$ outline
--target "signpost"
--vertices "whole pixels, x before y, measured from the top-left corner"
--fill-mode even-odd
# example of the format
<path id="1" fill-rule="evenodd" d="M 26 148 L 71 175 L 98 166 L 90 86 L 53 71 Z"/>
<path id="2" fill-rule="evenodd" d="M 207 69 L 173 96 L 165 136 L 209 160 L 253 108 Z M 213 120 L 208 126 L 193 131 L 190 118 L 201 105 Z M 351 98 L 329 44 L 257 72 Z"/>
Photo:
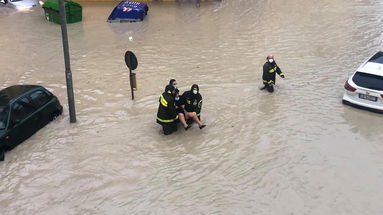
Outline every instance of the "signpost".
<path id="1" fill-rule="evenodd" d="M 130 84 L 131 88 L 132 100 L 134 100 L 134 90 L 137 89 L 136 74 L 131 71 L 134 70 L 137 68 L 138 64 L 137 59 L 134 53 L 130 51 L 126 51 L 125 56 L 125 62 L 126 64 L 129 69 L 130 79 Z"/>

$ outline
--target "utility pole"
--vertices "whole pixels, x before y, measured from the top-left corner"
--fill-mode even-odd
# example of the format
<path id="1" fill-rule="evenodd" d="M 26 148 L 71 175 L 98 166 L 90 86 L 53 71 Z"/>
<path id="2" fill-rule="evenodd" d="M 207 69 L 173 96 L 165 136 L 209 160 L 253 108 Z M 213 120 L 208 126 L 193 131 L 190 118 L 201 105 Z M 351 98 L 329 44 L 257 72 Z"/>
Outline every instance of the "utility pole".
<path id="1" fill-rule="evenodd" d="M 67 32 L 66 21 L 66 15 L 64 3 L 64 0 L 59 0 L 60 19 L 62 34 L 63 48 L 64 54 L 65 68 L 65 72 L 67 88 L 68 101 L 70 118 L 70 123 L 75 123 L 76 121 L 76 115 L 74 97 L 73 87 L 72 74 L 70 66 L 70 60 L 69 49 Z"/>

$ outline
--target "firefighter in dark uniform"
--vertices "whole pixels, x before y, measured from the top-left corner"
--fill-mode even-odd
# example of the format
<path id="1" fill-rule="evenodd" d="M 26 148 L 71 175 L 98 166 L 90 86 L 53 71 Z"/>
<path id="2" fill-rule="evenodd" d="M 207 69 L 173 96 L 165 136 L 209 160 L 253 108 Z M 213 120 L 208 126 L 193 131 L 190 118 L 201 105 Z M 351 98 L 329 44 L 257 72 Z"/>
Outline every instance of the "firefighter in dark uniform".
<path id="1" fill-rule="evenodd" d="M 269 55 L 266 59 L 267 60 L 265 64 L 263 66 L 263 81 L 264 87 L 261 88 L 261 90 L 267 89 L 267 91 L 271 93 L 274 91 L 274 87 L 273 86 L 275 83 L 275 77 L 276 77 L 275 73 L 277 73 L 281 78 L 285 78 L 285 77 L 281 70 L 276 63 L 274 59 L 273 55 Z"/>
<path id="2" fill-rule="evenodd" d="M 199 89 L 198 85 L 194 84 L 193 84 L 190 91 L 185 91 L 181 97 L 182 106 L 183 105 L 184 107 L 186 120 L 192 119 L 195 123 L 197 123 L 200 129 L 201 129 L 207 126 L 200 121 L 200 116 L 202 105 L 202 97 L 200 93 L 199 94 Z"/>
<path id="3" fill-rule="evenodd" d="M 170 85 L 166 85 L 165 92 L 160 96 L 159 101 L 159 106 L 157 114 L 157 123 L 161 124 L 163 128 L 164 135 L 168 135 L 176 131 L 177 131 L 177 127 L 178 115 L 176 111 L 175 100 L 174 101 L 175 90 L 174 86 Z"/>

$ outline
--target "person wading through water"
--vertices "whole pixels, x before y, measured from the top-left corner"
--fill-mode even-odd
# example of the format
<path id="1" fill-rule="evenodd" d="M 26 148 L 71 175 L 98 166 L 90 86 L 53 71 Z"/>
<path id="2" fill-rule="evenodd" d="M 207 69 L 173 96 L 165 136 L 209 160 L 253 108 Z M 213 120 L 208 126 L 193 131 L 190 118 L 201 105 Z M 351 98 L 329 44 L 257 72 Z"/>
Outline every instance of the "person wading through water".
<path id="1" fill-rule="evenodd" d="M 274 86 L 275 84 L 275 77 L 276 77 L 275 73 L 277 73 L 281 78 L 285 78 L 285 77 L 281 70 L 276 63 L 274 59 L 273 55 L 268 55 L 270 56 L 267 56 L 265 64 L 263 66 L 263 82 L 264 86 L 260 89 L 262 90 L 267 89 L 268 92 L 272 93 L 274 90 L 273 84 Z"/>
<path id="2" fill-rule="evenodd" d="M 168 135 L 176 131 L 177 131 L 177 127 L 178 115 L 176 111 L 175 100 L 174 101 L 175 91 L 175 87 L 171 85 L 167 85 L 165 89 L 165 92 L 160 96 L 159 101 L 159 105 L 157 115 L 157 123 L 159 123 L 163 128 L 163 134 Z"/>

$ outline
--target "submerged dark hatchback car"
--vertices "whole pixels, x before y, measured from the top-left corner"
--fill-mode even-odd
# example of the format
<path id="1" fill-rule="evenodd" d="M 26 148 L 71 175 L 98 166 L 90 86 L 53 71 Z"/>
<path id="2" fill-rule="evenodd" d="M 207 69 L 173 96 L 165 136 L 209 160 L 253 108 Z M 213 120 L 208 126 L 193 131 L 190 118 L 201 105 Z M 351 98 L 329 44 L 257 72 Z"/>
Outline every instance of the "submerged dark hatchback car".
<path id="1" fill-rule="evenodd" d="M 63 108 L 56 96 L 43 87 L 35 85 L 16 85 L 4 89 L 0 91 L 0 161 L 4 160 L 4 155 L 5 151 L 10 150 L 31 136 L 36 132 L 58 116 L 62 114 Z"/>

